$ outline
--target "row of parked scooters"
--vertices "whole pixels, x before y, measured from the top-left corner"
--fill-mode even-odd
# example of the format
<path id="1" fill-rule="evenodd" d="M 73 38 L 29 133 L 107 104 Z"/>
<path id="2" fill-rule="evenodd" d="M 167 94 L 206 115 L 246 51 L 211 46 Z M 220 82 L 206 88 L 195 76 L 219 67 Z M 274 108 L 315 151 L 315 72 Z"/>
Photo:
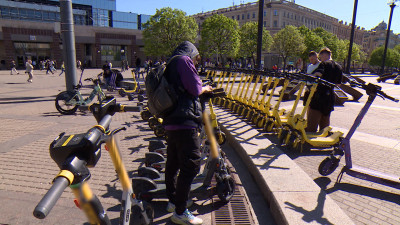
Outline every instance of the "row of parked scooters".
<path id="1" fill-rule="evenodd" d="M 302 151 L 305 144 L 315 148 L 328 148 L 333 147 L 331 154 L 320 163 L 318 170 L 321 175 L 326 176 L 334 172 L 339 165 L 340 160 L 344 155 L 346 162 L 338 176 L 337 183 L 341 180 L 344 173 L 362 179 L 400 189 L 400 176 L 387 174 L 354 165 L 351 158 L 350 140 L 377 96 L 396 102 L 400 101 L 384 92 L 380 86 L 366 82 L 359 78 L 344 74 L 345 79 L 350 85 L 342 84 L 340 87 L 351 93 L 355 102 L 363 95 L 352 87 L 365 90 L 368 98 L 346 135 L 339 131 L 332 131 L 332 127 L 327 127 L 319 132 L 305 132 L 307 124 L 305 114 L 318 85 L 325 85 L 334 89 L 337 98 L 335 102 L 343 103 L 340 99 L 340 89 L 335 85 L 317 77 L 305 74 L 299 74 L 242 70 L 217 70 L 211 69 L 206 72 L 206 76 L 217 82 L 217 87 L 228 91 L 226 96 L 214 99 L 214 103 L 235 113 L 265 132 L 275 133 L 278 137 L 280 144 Z M 293 107 L 288 111 L 279 107 L 283 99 L 294 99 Z M 308 87 L 309 95 L 300 113 L 296 113 L 299 102 L 304 93 Z M 278 96 L 276 102 L 272 105 L 272 96 Z M 282 86 L 280 90 L 276 91 L 278 86 Z M 238 78 L 240 80 L 238 86 L 236 86 Z M 234 85 L 237 91 L 233 92 Z M 257 89 L 256 97 L 253 98 Z"/>
<path id="2" fill-rule="evenodd" d="M 306 132 L 305 129 L 307 124 L 306 117 L 306 111 L 309 105 L 318 85 L 325 85 L 333 87 L 335 85 L 322 79 L 304 74 L 240 70 L 230 71 L 209 70 L 206 75 L 217 81 L 217 87 L 221 88 L 225 85 L 224 89 L 228 91 L 226 96 L 222 98 L 216 98 L 214 103 L 231 111 L 237 114 L 263 131 L 276 134 L 280 140 L 280 144 L 302 151 L 304 145 L 307 144 L 313 147 L 322 148 L 330 147 L 338 143 L 343 134 L 341 131 L 332 131 L 331 127 L 326 128 L 320 132 Z M 309 90 L 309 96 L 300 112 L 296 113 L 301 98 L 306 90 L 307 87 Z M 294 98 L 294 103 L 290 110 L 281 108 L 282 101 Z M 274 104 L 272 100 L 274 96 L 278 96 L 277 100 Z M 282 86 L 279 91 L 278 86 Z M 236 84 L 239 79 L 238 87 Z M 233 92 L 235 85 L 236 91 Z"/>

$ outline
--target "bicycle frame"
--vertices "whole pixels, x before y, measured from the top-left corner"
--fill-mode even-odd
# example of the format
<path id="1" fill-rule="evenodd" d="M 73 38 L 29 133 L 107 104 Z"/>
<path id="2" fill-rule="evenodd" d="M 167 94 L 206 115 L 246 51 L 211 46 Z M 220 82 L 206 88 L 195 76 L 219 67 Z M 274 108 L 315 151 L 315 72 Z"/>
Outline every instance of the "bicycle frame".
<path id="1" fill-rule="evenodd" d="M 87 99 L 84 99 L 84 98 L 79 90 L 76 90 L 75 94 L 68 103 L 72 105 L 87 105 L 91 102 L 92 102 L 96 95 L 100 103 L 105 97 L 105 95 L 100 86 L 97 82 L 92 91 Z M 76 101 L 74 100 L 75 96 L 80 100 Z"/>

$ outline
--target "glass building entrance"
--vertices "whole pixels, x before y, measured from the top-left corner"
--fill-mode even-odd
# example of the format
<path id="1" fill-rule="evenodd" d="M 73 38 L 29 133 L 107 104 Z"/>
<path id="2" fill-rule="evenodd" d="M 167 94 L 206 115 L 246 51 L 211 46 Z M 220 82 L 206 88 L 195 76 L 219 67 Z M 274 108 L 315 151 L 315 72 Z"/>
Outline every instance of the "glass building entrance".
<path id="1" fill-rule="evenodd" d="M 18 67 L 24 67 L 27 59 L 31 59 L 33 64 L 33 66 L 37 67 L 40 61 L 51 58 L 51 53 L 50 44 L 48 43 L 39 43 L 15 42 L 14 45 L 16 52 L 17 57 L 17 61 L 16 62 Z"/>

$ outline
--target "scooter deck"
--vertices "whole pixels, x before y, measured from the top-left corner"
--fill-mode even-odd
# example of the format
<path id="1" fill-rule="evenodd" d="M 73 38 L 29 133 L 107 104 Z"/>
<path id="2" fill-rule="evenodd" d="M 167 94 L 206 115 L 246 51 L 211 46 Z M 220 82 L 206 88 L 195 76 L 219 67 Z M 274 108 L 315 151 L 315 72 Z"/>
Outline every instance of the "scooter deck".
<path id="1" fill-rule="evenodd" d="M 380 183 L 396 188 L 400 188 L 400 177 L 380 172 L 366 168 L 360 167 L 355 165 L 354 164 L 352 168 L 344 167 L 343 166 L 342 172 L 344 172 L 354 177 L 356 177 L 364 180 L 368 180 L 373 182 Z"/>
<path id="2" fill-rule="evenodd" d="M 330 147 L 339 142 L 341 136 L 343 136 L 343 133 L 339 131 L 335 132 L 329 136 L 325 137 L 311 137 L 307 142 L 311 145 L 317 147 Z"/>

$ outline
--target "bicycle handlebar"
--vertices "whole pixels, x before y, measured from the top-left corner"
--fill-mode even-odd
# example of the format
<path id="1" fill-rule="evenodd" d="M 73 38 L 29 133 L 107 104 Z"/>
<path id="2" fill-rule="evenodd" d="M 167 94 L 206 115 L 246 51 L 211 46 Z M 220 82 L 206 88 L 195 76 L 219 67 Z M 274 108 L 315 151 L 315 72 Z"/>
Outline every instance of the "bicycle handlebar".
<path id="1" fill-rule="evenodd" d="M 51 188 L 50 188 L 37 205 L 34 210 L 33 213 L 34 216 L 39 219 L 44 219 L 50 212 L 58 200 L 65 189 L 69 186 L 69 182 L 67 178 L 60 176 L 54 180 L 54 181 Z"/>

